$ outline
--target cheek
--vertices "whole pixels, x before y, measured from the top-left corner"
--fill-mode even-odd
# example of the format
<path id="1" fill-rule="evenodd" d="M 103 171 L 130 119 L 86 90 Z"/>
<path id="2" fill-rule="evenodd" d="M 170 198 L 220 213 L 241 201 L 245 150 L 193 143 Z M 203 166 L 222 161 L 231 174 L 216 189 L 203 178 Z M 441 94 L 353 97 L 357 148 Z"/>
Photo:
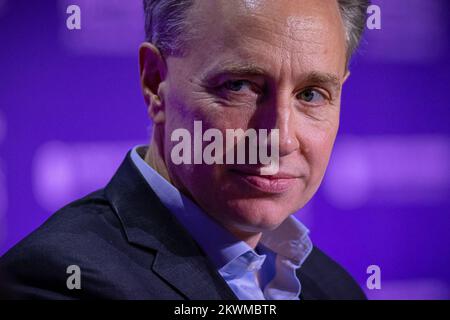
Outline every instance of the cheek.
<path id="1" fill-rule="evenodd" d="M 310 169 L 311 179 L 313 184 L 320 183 L 323 176 L 327 167 L 334 143 L 337 131 L 338 130 L 334 128 L 330 128 L 327 130 L 317 130 L 312 134 L 305 138 L 304 141 L 306 151 L 305 156 L 309 165 Z"/>
<path id="2" fill-rule="evenodd" d="M 173 108 L 166 118 L 168 120 L 165 126 L 164 151 L 166 161 L 166 165 L 169 169 L 171 177 L 176 186 L 187 194 L 193 194 L 196 199 L 200 190 L 207 190 L 220 181 L 220 172 L 218 172 L 218 165 L 197 164 L 193 165 L 195 149 L 194 144 L 195 135 L 194 134 L 194 121 L 202 121 L 202 133 L 204 133 L 211 125 L 203 119 L 201 113 L 195 112 L 189 112 L 185 115 L 177 111 L 181 110 Z M 190 154 L 191 164 L 182 164 L 176 165 L 172 160 L 172 150 L 184 140 L 171 141 L 171 136 L 173 131 L 181 128 L 186 129 L 190 134 Z M 203 144 L 199 151 L 204 150 L 206 142 L 202 141 Z"/>

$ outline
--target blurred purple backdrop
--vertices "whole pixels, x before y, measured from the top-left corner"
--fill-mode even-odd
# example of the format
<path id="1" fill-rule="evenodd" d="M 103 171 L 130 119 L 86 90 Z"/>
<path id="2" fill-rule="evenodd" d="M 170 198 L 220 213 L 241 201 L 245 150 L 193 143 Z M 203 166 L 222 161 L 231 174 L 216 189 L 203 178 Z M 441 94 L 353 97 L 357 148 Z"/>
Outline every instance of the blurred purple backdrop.
<path id="1" fill-rule="evenodd" d="M 365 289 L 367 276 L 366 268 L 373 264 L 381 266 L 382 290 L 366 290 L 369 297 L 375 299 L 450 299 L 450 246 L 449 103 L 450 45 L 448 40 L 450 3 L 444 0 L 408 0 L 372 1 L 382 8 L 382 29 L 367 31 L 364 42 L 351 67 L 352 75 L 344 89 L 340 131 L 324 182 L 316 196 L 297 216 L 310 228 L 313 241 L 348 269 Z M 0 0 L 0 255 L 38 226 L 55 210 L 67 202 L 105 185 L 128 150 L 136 144 L 147 142 L 149 124 L 138 82 L 137 48 L 143 37 L 143 15 L 140 1 L 83 0 L 37 1 Z M 81 10 L 82 29 L 70 31 L 66 27 L 66 9 L 69 4 L 78 4 Z"/>

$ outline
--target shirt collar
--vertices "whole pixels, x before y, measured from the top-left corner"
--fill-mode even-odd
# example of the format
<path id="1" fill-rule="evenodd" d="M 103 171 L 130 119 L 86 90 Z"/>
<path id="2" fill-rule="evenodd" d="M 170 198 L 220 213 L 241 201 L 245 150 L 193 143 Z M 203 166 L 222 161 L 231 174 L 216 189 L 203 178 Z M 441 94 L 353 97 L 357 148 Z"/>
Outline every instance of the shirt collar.
<path id="1" fill-rule="evenodd" d="M 311 251 L 313 246 L 309 236 L 309 231 L 307 227 L 302 224 L 299 220 L 292 216 L 289 216 L 284 222 L 279 225 L 276 229 L 263 232 L 260 241 L 260 243 L 275 253 L 284 257 L 292 261 L 297 267 L 301 266 Z"/>
<path id="2" fill-rule="evenodd" d="M 150 186 L 162 202 L 188 231 L 216 266 L 220 269 L 237 261 L 250 264 L 254 262 L 252 266 L 257 267 L 264 262 L 265 255 L 258 255 L 247 243 L 236 238 L 202 210 L 192 201 L 184 195 L 144 161 L 140 153 L 145 152 L 146 146 L 136 146 L 131 153 L 131 157 L 135 165 Z M 298 267 L 302 264 L 312 249 L 312 244 L 308 235 L 309 231 L 302 223 L 291 215 L 276 229 L 269 231 L 263 232 L 260 243 L 273 252 L 290 260 Z M 240 260 L 236 258 L 243 256 Z M 214 233 L 214 237 L 209 236 Z"/>

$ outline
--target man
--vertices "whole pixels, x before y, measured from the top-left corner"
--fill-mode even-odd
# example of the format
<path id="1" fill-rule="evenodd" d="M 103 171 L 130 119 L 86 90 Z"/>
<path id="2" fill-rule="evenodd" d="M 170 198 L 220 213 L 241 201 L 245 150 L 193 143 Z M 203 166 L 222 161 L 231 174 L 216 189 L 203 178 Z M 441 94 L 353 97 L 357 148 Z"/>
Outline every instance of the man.
<path id="1" fill-rule="evenodd" d="M 55 299 L 78 298 L 155 299 L 365 299 L 364 294 L 351 277 L 336 263 L 312 245 L 307 228 L 291 215 L 303 207 L 318 189 L 326 168 L 338 129 L 341 89 L 348 75 L 348 62 L 359 41 L 364 26 L 367 0 L 216 0 L 146 0 L 145 5 L 147 41 L 141 45 L 139 53 L 141 82 L 149 117 L 154 124 L 151 145 L 136 147 L 130 151 L 115 175 L 106 187 L 61 209 L 43 225 L 2 257 L 0 267 L 4 276 L 3 291 L 6 297 Z M 277 169 L 270 174 L 263 174 L 267 162 L 250 163 L 250 142 L 243 161 L 221 161 L 238 148 L 235 142 L 222 153 L 216 150 L 215 161 L 194 160 L 201 154 L 187 155 L 187 149 L 182 150 L 183 163 L 173 160 L 181 140 L 173 136 L 180 128 L 197 137 L 198 124 L 205 130 L 227 137 L 228 129 L 271 131 L 278 139 L 267 144 L 259 144 L 257 149 L 275 145 Z M 202 137 L 201 150 L 214 139 Z M 329 237 L 339 237 L 338 230 Z"/>

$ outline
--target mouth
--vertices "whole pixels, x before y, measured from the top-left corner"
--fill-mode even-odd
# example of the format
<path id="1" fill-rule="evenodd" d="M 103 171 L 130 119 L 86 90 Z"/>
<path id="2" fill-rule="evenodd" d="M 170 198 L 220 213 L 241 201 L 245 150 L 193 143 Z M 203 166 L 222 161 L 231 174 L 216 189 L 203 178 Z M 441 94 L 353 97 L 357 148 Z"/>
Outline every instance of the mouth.
<path id="1" fill-rule="evenodd" d="M 243 169 L 230 169 L 231 173 L 241 182 L 253 188 L 265 193 L 270 194 L 280 194 L 286 192 L 296 184 L 301 177 L 290 174 L 280 172 L 273 175 L 260 175 L 259 170 Z"/>

